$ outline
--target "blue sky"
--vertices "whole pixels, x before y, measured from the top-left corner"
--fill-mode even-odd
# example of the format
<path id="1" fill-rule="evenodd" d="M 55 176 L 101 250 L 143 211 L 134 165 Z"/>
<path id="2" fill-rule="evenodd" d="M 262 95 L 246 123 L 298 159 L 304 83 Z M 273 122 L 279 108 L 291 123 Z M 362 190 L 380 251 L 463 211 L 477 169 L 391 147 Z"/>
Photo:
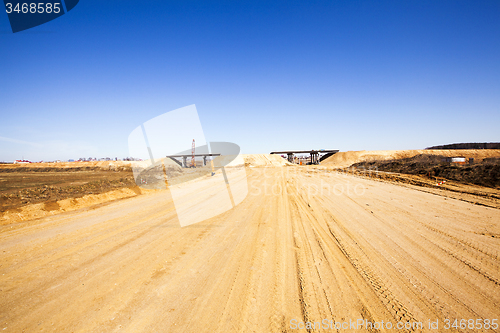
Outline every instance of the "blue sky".
<path id="1" fill-rule="evenodd" d="M 82 0 L 72 11 L 53 21 L 26 31 L 12 34 L 6 13 L 0 15 L 0 160 L 28 159 L 37 160 L 63 159 L 95 156 L 128 157 L 128 136 L 132 130 L 149 119 L 178 108 L 196 104 L 207 141 L 229 141 L 240 145 L 243 153 L 266 153 L 274 150 L 297 149 L 338 149 L 343 150 L 416 149 L 446 143 L 500 141 L 500 1 L 267 1 L 106 1 Z"/>

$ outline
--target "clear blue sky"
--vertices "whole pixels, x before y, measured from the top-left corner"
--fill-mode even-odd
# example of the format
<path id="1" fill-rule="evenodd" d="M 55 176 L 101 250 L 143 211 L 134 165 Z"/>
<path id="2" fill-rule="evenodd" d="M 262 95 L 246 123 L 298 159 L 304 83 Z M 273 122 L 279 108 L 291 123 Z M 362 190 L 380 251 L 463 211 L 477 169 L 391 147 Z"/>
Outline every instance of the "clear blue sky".
<path id="1" fill-rule="evenodd" d="M 82 0 L 71 12 L 49 23 L 15 34 L 11 32 L 6 13 L 0 14 L 0 160 L 94 157 L 128 157 L 127 137 L 131 131 L 145 121 L 168 111 L 196 103 L 207 141 L 233 141 L 242 147 L 242 153 L 266 153 L 273 150 L 292 149 L 339 149 L 344 150 L 411 149 L 456 142 L 483 142 L 500 141 L 500 1 L 269 1 L 127 1 Z"/>

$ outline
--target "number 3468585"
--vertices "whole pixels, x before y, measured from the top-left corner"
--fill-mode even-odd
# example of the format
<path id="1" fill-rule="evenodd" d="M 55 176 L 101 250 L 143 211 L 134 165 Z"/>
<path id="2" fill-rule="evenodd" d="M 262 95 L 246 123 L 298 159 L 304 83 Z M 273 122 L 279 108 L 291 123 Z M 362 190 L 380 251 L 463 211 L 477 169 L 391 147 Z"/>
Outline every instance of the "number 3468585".
<path id="1" fill-rule="evenodd" d="M 13 12 L 22 13 L 29 13 L 33 14 L 38 13 L 59 13 L 61 10 L 60 3 L 26 3 L 19 4 L 18 2 L 14 7 L 11 3 L 6 3 L 6 12 L 9 14 Z"/>

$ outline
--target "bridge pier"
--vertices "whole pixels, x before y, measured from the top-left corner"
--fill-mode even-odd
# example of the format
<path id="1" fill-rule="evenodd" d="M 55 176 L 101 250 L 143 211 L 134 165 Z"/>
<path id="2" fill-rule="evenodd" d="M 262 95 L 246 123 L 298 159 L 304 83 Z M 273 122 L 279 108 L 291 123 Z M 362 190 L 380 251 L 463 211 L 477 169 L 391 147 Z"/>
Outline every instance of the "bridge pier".
<path id="1" fill-rule="evenodd" d="M 326 158 L 338 152 L 338 150 L 307 150 L 305 151 L 281 151 L 271 152 L 271 154 L 278 154 L 282 155 L 286 154 L 287 155 L 287 159 L 290 163 L 294 163 L 294 154 L 306 154 L 306 153 L 310 154 L 310 158 L 311 164 L 319 164 L 320 160 L 321 160 L 320 155 L 320 154 L 324 154 L 323 158 Z"/>

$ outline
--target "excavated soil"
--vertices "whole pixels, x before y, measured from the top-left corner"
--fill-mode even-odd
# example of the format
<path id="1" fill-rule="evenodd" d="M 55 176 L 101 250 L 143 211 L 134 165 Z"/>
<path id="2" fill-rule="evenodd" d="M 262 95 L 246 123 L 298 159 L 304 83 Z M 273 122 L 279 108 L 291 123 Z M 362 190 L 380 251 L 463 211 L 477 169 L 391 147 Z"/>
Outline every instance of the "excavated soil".
<path id="1" fill-rule="evenodd" d="M 348 167 L 356 163 L 378 161 L 403 159 L 412 157 L 423 154 L 428 155 L 436 155 L 448 157 L 459 157 L 474 158 L 477 162 L 487 158 L 500 157 L 500 149 L 481 149 L 477 150 L 471 149 L 464 150 L 456 149 L 450 150 L 395 150 L 365 151 L 357 151 L 339 152 L 328 158 L 320 164 L 331 167 L 342 168 Z"/>
<path id="2" fill-rule="evenodd" d="M 181 168 L 178 164 L 166 158 L 163 163 L 156 163 L 152 167 L 150 161 L 128 162 L 111 161 L 101 162 L 36 163 L 16 164 L 0 164 L 0 224 L 10 223 L 44 216 L 124 198 L 140 194 L 146 190 L 164 188 L 165 184 L 163 174 L 167 175 L 170 185 L 186 182 L 211 174 L 212 170 L 210 166 L 194 168 Z M 259 155 L 243 155 L 231 161 L 226 167 L 242 165 L 249 167 L 277 166 L 292 165 L 278 155 L 261 154 Z M 67 202 L 74 203 L 69 206 Z"/>
<path id="3" fill-rule="evenodd" d="M 489 158 L 469 164 L 462 165 L 454 163 L 449 163 L 443 162 L 443 156 L 422 154 L 409 158 L 355 163 L 350 167 L 362 170 L 375 170 L 395 173 L 417 175 L 430 179 L 439 181 L 446 180 L 451 180 L 465 184 L 476 185 L 500 189 L 500 158 Z"/>
<path id="4" fill-rule="evenodd" d="M 88 210 L 79 210 L 0 227 L 0 328 L 6 332 L 56 331 L 61 332 L 317 332 L 323 331 L 382 332 L 465 331 L 492 332 L 491 323 L 500 316 L 500 210 L 413 188 L 339 172 L 335 170 L 310 167 L 247 167 L 248 195 L 239 205 L 203 222 L 180 228 L 175 204 L 168 190 L 151 192 Z M 448 320 L 450 325 L 455 321 L 489 322 L 489 329 L 445 329 Z M 199 178 L 200 188 L 206 197 L 212 197 L 210 179 Z M 437 323 L 438 329 L 428 330 L 429 322 Z M 369 323 L 379 326 L 378 330 L 369 327 Z"/>
<path id="5" fill-rule="evenodd" d="M 104 170 L 98 167 L 87 167 L 59 168 L 54 166 L 50 167 L 22 167 L 16 168 L 9 166 L 8 168 L 0 167 L 0 212 L 15 209 L 25 205 L 43 202 L 53 202 L 69 198 L 79 198 L 87 195 L 98 194 L 122 188 L 136 187 L 134 179 L 130 168 L 123 170 Z"/>

